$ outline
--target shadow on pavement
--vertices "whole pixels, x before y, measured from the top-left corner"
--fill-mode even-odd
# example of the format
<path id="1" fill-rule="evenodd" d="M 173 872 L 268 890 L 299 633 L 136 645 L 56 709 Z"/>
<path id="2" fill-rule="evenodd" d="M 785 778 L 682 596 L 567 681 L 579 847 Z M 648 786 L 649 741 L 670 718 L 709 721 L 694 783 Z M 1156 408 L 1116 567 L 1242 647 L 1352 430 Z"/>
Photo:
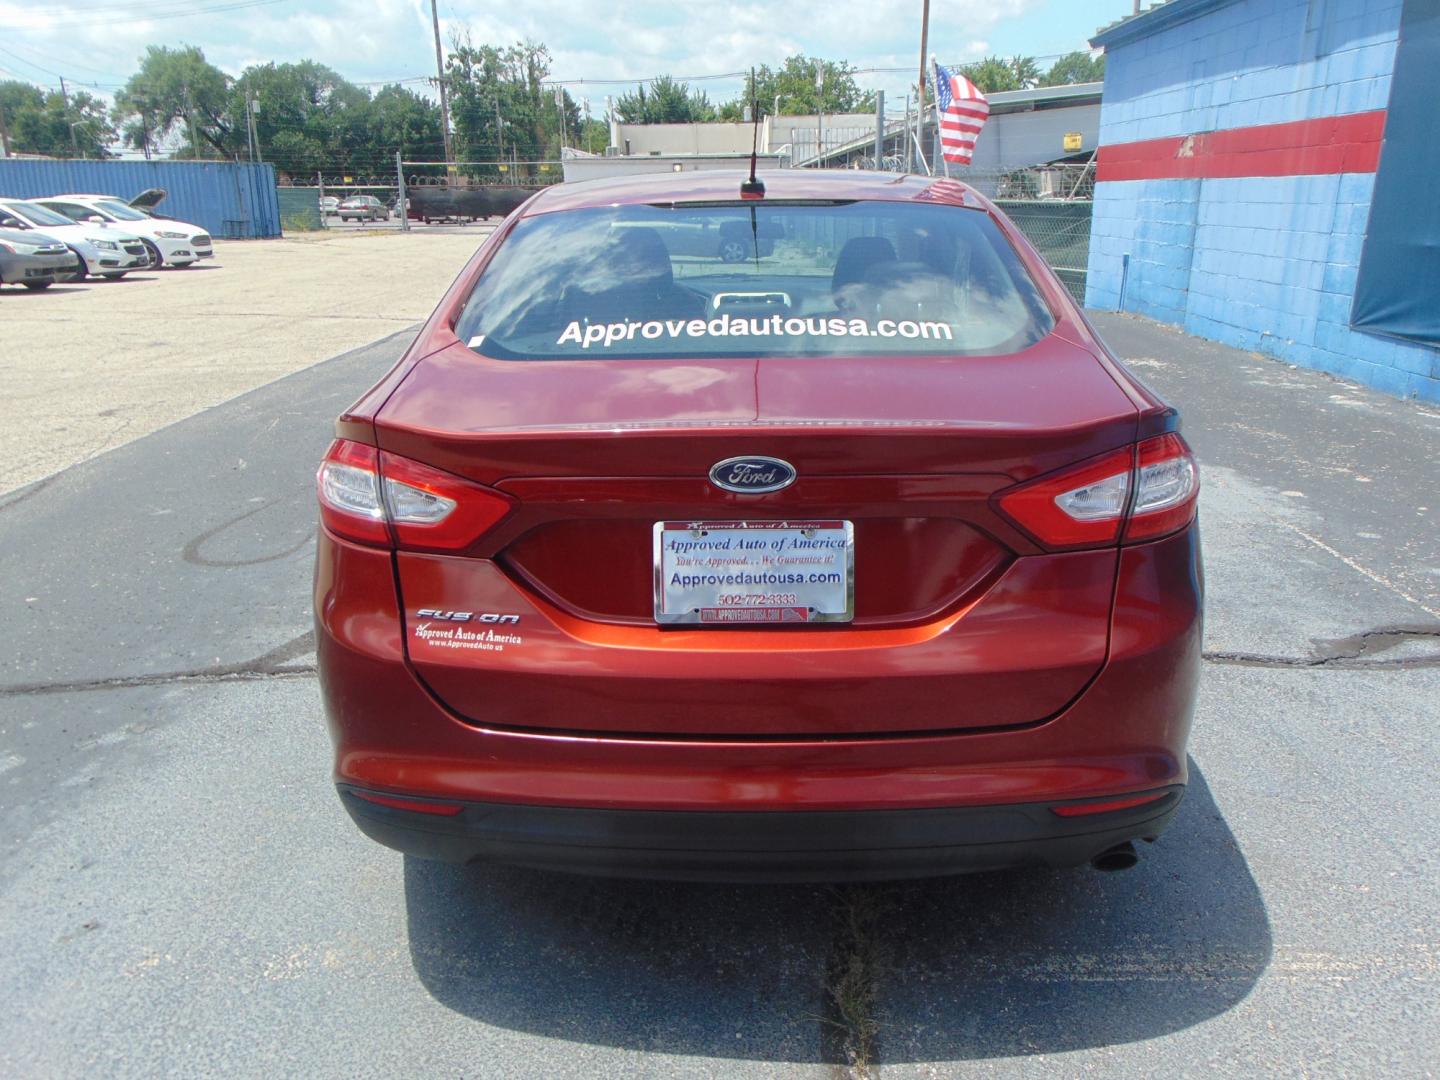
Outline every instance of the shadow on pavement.
<path id="1" fill-rule="evenodd" d="M 1065 1051 L 1147 1039 L 1183 1029 L 1224 1012 L 1244 998 L 1270 961 L 1271 935 L 1262 896 L 1202 777 L 1192 761 L 1190 790 L 1172 829 L 1127 873 L 1031 870 L 889 885 L 750 887 L 585 879 L 500 867 L 457 867 L 406 858 L 405 884 L 412 963 L 426 989 L 445 1006 L 488 1024 L 585 1043 L 689 1055 L 804 1062 L 844 1060 L 833 986 L 836 971 L 868 972 L 874 1028 L 868 1050 L 882 1062 L 956 1060 Z"/>

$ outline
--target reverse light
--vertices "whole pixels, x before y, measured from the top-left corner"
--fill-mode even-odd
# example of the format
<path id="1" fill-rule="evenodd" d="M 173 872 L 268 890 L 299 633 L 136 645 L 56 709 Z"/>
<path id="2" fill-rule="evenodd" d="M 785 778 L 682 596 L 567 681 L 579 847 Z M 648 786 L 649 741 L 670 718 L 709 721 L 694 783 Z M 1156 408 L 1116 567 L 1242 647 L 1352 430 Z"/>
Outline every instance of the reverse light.
<path id="1" fill-rule="evenodd" d="M 1130 543 L 1158 538 L 1186 527 L 1194 516 L 1199 487 L 1198 471 L 1188 447 L 1177 433 L 1150 438 L 1131 448 L 1114 451 L 1019 485 L 998 497 L 997 504 L 1002 513 L 1048 548 L 1057 549 L 1103 546 L 1119 542 Z"/>
<path id="2" fill-rule="evenodd" d="M 1125 541 L 1130 542 L 1162 536 L 1187 526 L 1194 516 L 1199 488 L 1198 469 L 1188 447 L 1178 434 L 1167 434 L 1141 443 L 1138 448 L 1138 465 L 1136 498 L 1125 532 Z"/>
<path id="3" fill-rule="evenodd" d="M 413 550 L 461 551 L 509 514 L 514 502 L 506 496 L 430 466 L 342 438 L 331 444 L 317 474 L 317 491 L 322 523 L 334 534 L 360 543 Z"/>

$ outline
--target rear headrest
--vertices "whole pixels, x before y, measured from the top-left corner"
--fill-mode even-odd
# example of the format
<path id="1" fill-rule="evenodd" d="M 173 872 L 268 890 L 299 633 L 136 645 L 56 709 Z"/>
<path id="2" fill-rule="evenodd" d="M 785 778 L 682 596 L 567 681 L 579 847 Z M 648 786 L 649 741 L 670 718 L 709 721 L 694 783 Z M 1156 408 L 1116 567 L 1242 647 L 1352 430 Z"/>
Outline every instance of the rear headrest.
<path id="1" fill-rule="evenodd" d="M 669 253 L 659 233 L 650 227 L 626 226 L 613 229 L 614 243 L 605 260 L 614 276 L 612 288 L 632 288 L 638 286 L 657 289 L 670 286 L 673 282 L 673 273 Z"/>
<path id="2" fill-rule="evenodd" d="M 845 243 L 836 261 L 832 277 L 832 290 L 838 291 L 846 286 L 859 284 L 864 282 L 870 269 L 879 263 L 894 263 L 897 258 L 895 250 L 890 241 L 883 237 L 866 236 L 853 238 Z"/>

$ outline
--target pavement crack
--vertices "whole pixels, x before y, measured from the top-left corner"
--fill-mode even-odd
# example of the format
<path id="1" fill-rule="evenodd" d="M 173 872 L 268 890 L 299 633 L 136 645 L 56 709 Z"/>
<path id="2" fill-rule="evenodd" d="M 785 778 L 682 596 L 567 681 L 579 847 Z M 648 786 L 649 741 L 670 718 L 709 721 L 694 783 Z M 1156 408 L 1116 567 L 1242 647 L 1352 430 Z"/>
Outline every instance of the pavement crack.
<path id="1" fill-rule="evenodd" d="M 890 891 L 873 885 L 853 885 L 835 888 L 831 908 L 831 939 L 826 958 L 822 999 L 821 1042 L 823 1059 L 836 1067 L 835 1076 L 844 1080 L 874 1080 L 879 1074 L 879 1026 L 875 1013 L 877 990 L 883 958 L 880 940 L 881 923 L 894 904 Z"/>
<path id="2" fill-rule="evenodd" d="M 317 670 L 315 664 L 294 662 L 314 650 L 314 633 L 308 631 L 252 659 L 231 665 L 214 665 L 198 669 L 97 679 L 18 684 L 0 687 L 0 697 L 27 696 L 87 691 L 184 684 L 200 684 L 304 678 L 313 677 Z"/>
<path id="3" fill-rule="evenodd" d="M 1205 651 L 1202 655 L 1206 662 L 1228 665 L 1275 668 L 1329 668 L 1373 670 L 1407 670 L 1440 666 L 1440 625 L 1403 625 L 1376 628 L 1345 637 L 1317 641 L 1309 656 L 1283 656 L 1237 651 Z M 1390 657 L 1380 655 L 1417 640 L 1435 639 L 1437 651 Z"/>

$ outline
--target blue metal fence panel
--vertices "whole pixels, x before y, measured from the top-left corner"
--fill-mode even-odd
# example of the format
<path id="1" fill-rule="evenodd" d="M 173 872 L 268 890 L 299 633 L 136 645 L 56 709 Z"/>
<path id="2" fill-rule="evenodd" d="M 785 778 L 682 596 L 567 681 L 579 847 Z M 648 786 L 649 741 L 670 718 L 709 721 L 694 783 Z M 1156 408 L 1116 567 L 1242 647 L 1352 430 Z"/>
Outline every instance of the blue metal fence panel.
<path id="1" fill-rule="evenodd" d="M 48 160 L 0 159 L 0 196 L 30 198 L 70 193 L 115 195 L 127 200 L 149 188 L 162 188 L 169 194 L 156 212 L 206 228 L 214 236 L 224 238 L 259 238 L 280 236 L 281 228 L 274 170 L 270 164 L 239 164 L 220 162 Z"/>

